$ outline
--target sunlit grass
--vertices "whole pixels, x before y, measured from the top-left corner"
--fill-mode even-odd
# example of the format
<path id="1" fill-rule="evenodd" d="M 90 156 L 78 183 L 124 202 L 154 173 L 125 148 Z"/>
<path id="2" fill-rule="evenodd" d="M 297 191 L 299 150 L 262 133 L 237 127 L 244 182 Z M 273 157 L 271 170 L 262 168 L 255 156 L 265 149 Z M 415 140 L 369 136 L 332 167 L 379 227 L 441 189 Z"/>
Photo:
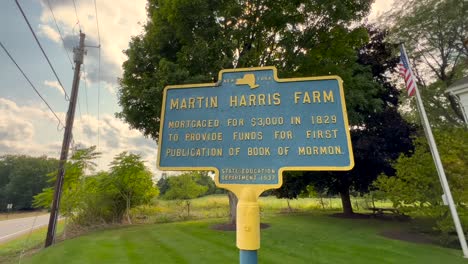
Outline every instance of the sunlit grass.
<path id="1" fill-rule="evenodd" d="M 141 206 L 132 210 L 132 215 L 136 223 L 162 223 L 193 219 L 220 218 L 229 218 L 229 201 L 226 194 L 220 194 L 201 197 L 190 201 L 190 215 L 187 215 L 187 209 L 185 201 L 175 200 L 168 200 L 158 199 L 151 205 Z M 305 212 L 313 210 L 328 211 L 338 211 L 342 210 L 341 199 L 336 197 L 316 198 L 301 198 L 289 200 L 290 210 L 286 199 L 279 199 L 273 196 L 259 197 L 259 204 L 262 212 L 280 213 L 292 211 L 297 212 Z M 371 213 L 367 208 L 373 206 L 371 200 L 359 197 L 357 198 L 352 198 L 353 207 L 357 213 Z M 391 207 L 391 203 L 383 201 L 375 201 L 375 207 Z"/>
<path id="2" fill-rule="evenodd" d="M 342 219 L 328 216 L 318 212 L 296 214 L 266 214 L 265 221 L 271 224 L 270 228 L 261 231 L 261 247 L 259 251 L 259 263 L 319 263 L 358 264 L 391 263 L 434 264 L 442 263 L 461 264 L 466 262 L 459 251 L 426 244 L 417 244 L 383 238 L 379 233 L 388 228 L 405 228 L 405 223 L 382 221 L 375 219 Z M 163 224 L 141 225 L 97 232 L 65 241 L 25 259 L 23 263 L 121 263 L 238 263 L 238 250 L 235 246 L 235 232 L 213 230 L 210 226 L 221 223 L 221 219 L 205 219 L 201 220 Z"/>
<path id="3" fill-rule="evenodd" d="M 13 239 L 0 244 L 0 263 L 18 262 L 22 258 L 24 254 L 29 254 L 31 250 L 35 248 L 39 249 L 43 246 L 47 232 L 47 226 L 45 226 L 31 231 Z M 63 221 L 59 221 L 57 228 L 57 235 L 59 236 L 63 235 L 64 225 Z"/>
<path id="4" fill-rule="evenodd" d="M 153 204 L 142 206 L 132 209 L 132 217 L 133 223 L 140 224 L 150 224 L 176 222 L 189 220 L 204 219 L 226 219 L 221 221 L 227 222 L 229 217 L 229 201 L 227 195 L 211 195 L 191 200 L 190 216 L 187 216 L 187 211 L 185 203 L 181 201 L 157 199 Z M 31 235 L 26 234 L 16 239 L 0 245 L 0 263 L 16 260 L 18 260 L 23 250 L 27 252 L 34 248 L 41 248 L 45 238 L 46 228 L 42 228 L 33 231 Z M 341 211 L 341 199 L 334 197 L 330 198 L 302 198 L 289 200 L 289 204 L 294 212 L 328 211 Z M 273 196 L 259 197 L 259 202 L 262 214 L 262 221 L 268 221 L 264 218 L 272 214 L 289 212 L 288 204 L 286 199 L 279 199 Z M 366 209 L 369 205 L 369 201 L 360 197 L 352 199 L 353 206 L 356 212 L 370 213 Z M 378 207 L 391 207 L 391 203 L 382 201 L 374 203 Z M 58 232 L 61 233 L 64 225 L 60 223 Z"/>

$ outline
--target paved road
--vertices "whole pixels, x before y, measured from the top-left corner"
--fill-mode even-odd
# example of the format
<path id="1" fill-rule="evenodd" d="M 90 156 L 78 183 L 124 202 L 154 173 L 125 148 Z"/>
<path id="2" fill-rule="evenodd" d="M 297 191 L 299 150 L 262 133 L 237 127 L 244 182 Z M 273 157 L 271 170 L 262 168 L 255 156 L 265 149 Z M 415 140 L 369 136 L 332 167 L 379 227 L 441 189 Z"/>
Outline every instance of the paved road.
<path id="1" fill-rule="evenodd" d="M 35 217 L 20 218 L 16 219 L 6 220 L 0 221 L 0 243 L 4 242 L 13 238 L 29 232 L 31 228 L 35 229 L 47 225 L 49 218 L 49 214 L 45 214 L 47 215 L 42 215 Z"/>

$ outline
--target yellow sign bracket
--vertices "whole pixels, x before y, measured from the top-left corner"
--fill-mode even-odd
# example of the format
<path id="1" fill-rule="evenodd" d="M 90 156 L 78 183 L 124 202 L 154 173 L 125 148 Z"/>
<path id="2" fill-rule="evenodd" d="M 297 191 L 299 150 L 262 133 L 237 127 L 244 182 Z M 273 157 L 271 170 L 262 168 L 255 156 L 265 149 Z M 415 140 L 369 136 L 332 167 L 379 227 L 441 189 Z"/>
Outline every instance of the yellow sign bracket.
<path id="1" fill-rule="evenodd" d="M 238 197 L 236 225 L 236 244 L 239 249 L 244 250 L 258 250 L 260 247 L 260 207 L 258 201 L 260 194 L 264 191 L 272 188 L 271 186 L 267 187 L 265 186 L 245 185 L 241 187 L 237 185 L 234 186 L 224 187 L 233 192 Z"/>

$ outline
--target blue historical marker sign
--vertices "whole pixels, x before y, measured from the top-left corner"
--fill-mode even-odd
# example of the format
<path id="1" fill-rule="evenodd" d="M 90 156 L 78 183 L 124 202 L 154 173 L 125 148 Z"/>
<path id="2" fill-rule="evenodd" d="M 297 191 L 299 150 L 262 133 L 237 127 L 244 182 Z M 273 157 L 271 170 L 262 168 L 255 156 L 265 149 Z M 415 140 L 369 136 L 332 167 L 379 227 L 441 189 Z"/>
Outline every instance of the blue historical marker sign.
<path id="1" fill-rule="evenodd" d="M 277 79 L 275 67 L 224 70 L 219 73 L 218 83 L 166 86 L 164 94 L 158 154 L 158 167 L 163 170 L 213 170 L 217 173 L 216 182 L 219 186 L 240 185 L 257 185 L 278 187 L 282 184 L 281 173 L 285 170 L 350 170 L 354 165 L 341 78 L 334 76 L 283 79 Z"/>

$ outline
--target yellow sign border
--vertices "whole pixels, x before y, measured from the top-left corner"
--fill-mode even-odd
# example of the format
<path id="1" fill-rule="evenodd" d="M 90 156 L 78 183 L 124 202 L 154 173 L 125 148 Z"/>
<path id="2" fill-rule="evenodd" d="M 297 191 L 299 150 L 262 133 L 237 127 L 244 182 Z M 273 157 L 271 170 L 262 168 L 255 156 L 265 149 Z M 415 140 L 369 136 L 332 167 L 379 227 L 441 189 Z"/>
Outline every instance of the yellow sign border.
<path id="1" fill-rule="evenodd" d="M 165 171 L 169 170 L 174 171 L 193 171 L 197 170 L 202 171 L 215 171 L 215 184 L 219 187 L 231 190 L 232 191 L 237 194 L 241 193 L 243 188 L 246 186 L 255 186 L 259 193 L 259 194 L 265 190 L 278 188 L 281 187 L 283 181 L 282 176 L 283 171 L 324 171 L 328 170 L 339 171 L 344 171 L 351 170 L 354 166 L 354 157 L 352 147 L 347 113 L 344 95 L 343 84 L 341 77 L 335 75 L 314 77 L 286 78 L 281 79 L 277 77 L 277 69 L 273 66 L 269 66 L 265 67 L 242 68 L 234 69 L 225 69 L 220 71 L 218 75 L 218 83 L 187 84 L 181 85 L 169 85 L 164 88 L 163 93 L 162 112 L 161 110 L 160 127 L 158 144 L 157 167 L 160 170 Z M 173 89 L 217 87 L 221 86 L 223 80 L 222 79 L 224 73 L 239 72 L 266 71 L 264 70 L 273 70 L 273 77 L 276 82 L 292 82 L 303 81 L 326 80 L 337 80 L 339 85 L 340 95 L 342 107 L 342 111 L 348 146 L 350 162 L 349 166 L 337 167 L 338 166 L 312 167 L 307 166 L 299 167 L 283 167 L 278 170 L 278 184 L 221 184 L 219 181 L 219 170 L 214 167 L 161 167 L 160 162 L 161 148 L 164 122 L 167 90 Z"/>

